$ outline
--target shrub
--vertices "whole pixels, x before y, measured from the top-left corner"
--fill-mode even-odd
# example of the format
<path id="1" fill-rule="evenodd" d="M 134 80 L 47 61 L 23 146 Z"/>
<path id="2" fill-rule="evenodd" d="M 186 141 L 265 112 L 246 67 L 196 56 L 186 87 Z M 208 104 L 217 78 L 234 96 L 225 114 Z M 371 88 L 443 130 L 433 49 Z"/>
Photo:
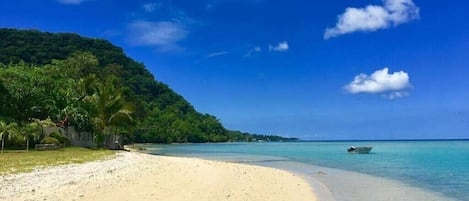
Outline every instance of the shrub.
<path id="1" fill-rule="evenodd" d="M 49 135 L 49 136 L 54 138 L 58 140 L 60 143 L 61 144 L 64 146 L 69 146 L 70 144 L 70 140 L 63 135 L 55 132 L 54 132 Z"/>
<path id="2" fill-rule="evenodd" d="M 60 145 L 61 143 L 56 138 L 52 137 L 45 137 L 41 140 L 41 144 L 51 144 Z"/>
<path id="3" fill-rule="evenodd" d="M 5 142 L 5 148 L 15 150 L 24 149 L 25 145 L 25 141 L 23 137 L 18 135 L 16 135 L 9 139 L 6 139 Z"/>

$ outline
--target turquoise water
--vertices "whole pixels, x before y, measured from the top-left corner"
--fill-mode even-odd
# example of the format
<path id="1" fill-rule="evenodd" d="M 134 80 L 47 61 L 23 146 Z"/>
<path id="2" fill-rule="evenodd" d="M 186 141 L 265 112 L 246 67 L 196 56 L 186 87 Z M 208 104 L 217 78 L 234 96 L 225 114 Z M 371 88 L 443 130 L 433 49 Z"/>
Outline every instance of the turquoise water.
<path id="1" fill-rule="evenodd" d="M 238 162 L 254 163 L 271 162 L 282 163 L 295 162 L 356 172 L 395 180 L 413 186 L 441 193 L 446 197 L 458 200 L 469 200 L 469 141 L 369 141 L 365 142 L 299 142 L 277 143 L 237 143 L 215 144 L 191 144 L 169 145 L 152 145 L 149 149 L 152 153 L 157 154 L 178 156 L 197 157 L 212 159 L 230 160 Z M 372 154 L 349 154 L 345 152 L 350 145 L 359 146 L 373 146 Z"/>

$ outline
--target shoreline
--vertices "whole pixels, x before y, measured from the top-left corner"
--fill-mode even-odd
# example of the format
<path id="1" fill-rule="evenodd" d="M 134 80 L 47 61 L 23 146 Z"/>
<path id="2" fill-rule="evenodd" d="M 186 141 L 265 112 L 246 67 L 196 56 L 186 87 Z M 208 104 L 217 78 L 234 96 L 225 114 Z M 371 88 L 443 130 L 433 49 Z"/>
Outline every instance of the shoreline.
<path id="1" fill-rule="evenodd" d="M 0 200 L 80 200 L 84 201 L 91 200 L 172 200 L 176 201 L 189 200 L 267 200 L 272 201 L 279 200 L 305 200 L 312 201 L 317 200 L 313 187 L 303 178 L 285 170 L 259 166 L 207 160 L 201 159 L 163 156 L 134 152 L 118 152 L 116 158 L 79 164 L 73 164 L 39 169 L 29 173 L 22 173 L 2 176 L 0 184 Z"/>
<path id="2" fill-rule="evenodd" d="M 379 201 L 398 200 L 407 201 L 422 200 L 445 201 L 456 201 L 457 199 L 447 196 L 432 190 L 419 187 L 393 179 L 367 174 L 327 167 L 319 166 L 291 160 L 291 159 L 273 156 L 245 155 L 234 155 L 230 154 L 224 155 L 210 155 L 205 156 L 197 155 L 182 157 L 190 157 L 199 158 L 216 161 L 220 161 L 245 164 L 279 169 L 294 173 L 309 182 L 310 186 L 314 189 L 317 199 L 323 201 L 340 201 L 344 200 L 353 201 Z"/>
<path id="3" fill-rule="evenodd" d="M 356 201 L 386 201 L 391 200 L 410 201 L 421 200 L 444 201 L 456 201 L 457 199 L 446 196 L 438 192 L 418 187 L 396 180 L 367 174 L 333 168 L 318 166 L 299 162 L 285 161 L 280 162 L 258 162 L 246 163 L 255 165 L 280 169 L 293 172 L 307 180 L 314 189 L 319 200 L 324 201 L 339 201 L 343 200 Z"/>

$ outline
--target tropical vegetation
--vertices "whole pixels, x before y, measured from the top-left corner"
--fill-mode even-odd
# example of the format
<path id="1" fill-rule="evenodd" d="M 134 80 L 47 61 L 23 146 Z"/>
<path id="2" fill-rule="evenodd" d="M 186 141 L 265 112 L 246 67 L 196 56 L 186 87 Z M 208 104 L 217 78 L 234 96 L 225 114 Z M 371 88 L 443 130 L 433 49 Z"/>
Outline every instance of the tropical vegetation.
<path id="1" fill-rule="evenodd" d="M 126 142 L 142 142 L 163 143 L 249 141 L 261 139 L 267 140 L 288 140 L 281 137 L 260 135 L 254 136 L 248 133 L 227 130 L 214 115 L 198 113 L 192 105 L 165 84 L 155 80 L 152 74 L 143 65 L 126 56 L 122 49 L 105 40 L 82 37 L 76 34 L 62 33 L 57 34 L 28 30 L 0 29 L 0 134 L 2 145 L 13 147 L 26 147 L 42 140 L 45 136 L 43 129 L 58 123 L 62 126 L 74 126 L 75 130 L 93 133 L 96 143 L 101 146 L 106 136 L 118 134 L 125 136 Z"/>

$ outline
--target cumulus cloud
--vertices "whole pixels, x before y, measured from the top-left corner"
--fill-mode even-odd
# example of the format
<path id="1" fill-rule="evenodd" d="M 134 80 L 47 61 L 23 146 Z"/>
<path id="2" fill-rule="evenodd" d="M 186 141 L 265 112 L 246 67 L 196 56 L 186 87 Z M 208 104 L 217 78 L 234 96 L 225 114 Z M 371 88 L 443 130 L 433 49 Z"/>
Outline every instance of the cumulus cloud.
<path id="1" fill-rule="evenodd" d="M 67 4 L 78 5 L 87 0 L 59 0 L 57 1 L 63 4 Z"/>
<path id="2" fill-rule="evenodd" d="M 289 47 L 287 42 L 285 41 L 281 42 L 279 42 L 276 46 L 270 45 L 269 46 L 269 51 L 277 51 L 281 52 L 288 51 Z"/>
<path id="3" fill-rule="evenodd" d="M 344 34 L 360 31 L 370 32 L 398 25 L 419 18 L 419 9 L 412 0 L 383 0 L 383 5 L 379 6 L 375 5 L 369 5 L 364 8 L 346 8 L 345 13 L 338 15 L 338 21 L 335 27 L 331 28 L 327 28 L 324 34 L 324 39 L 328 39 L 334 37 Z"/>
<path id="4" fill-rule="evenodd" d="M 349 93 L 355 94 L 362 93 L 373 93 L 371 94 L 381 93 L 385 96 L 391 99 L 400 98 L 410 95 L 405 90 L 411 86 L 408 73 L 402 71 L 390 73 L 388 68 L 384 68 L 376 71 L 372 74 L 368 75 L 362 73 L 356 76 L 353 81 L 343 88 Z"/>
<path id="5" fill-rule="evenodd" d="M 179 50 L 182 49 L 177 43 L 186 38 L 189 32 L 186 29 L 180 22 L 164 21 L 155 22 L 149 21 L 141 20 L 139 21 L 135 21 L 129 24 L 128 27 L 130 34 L 129 42 L 133 45 L 149 46 L 153 46 L 158 48 L 158 50 L 163 51 Z"/>
<path id="6" fill-rule="evenodd" d="M 206 57 L 207 58 L 215 57 L 225 55 L 229 53 L 226 51 L 219 51 L 221 52 L 216 52 L 208 54 Z"/>
<path id="7" fill-rule="evenodd" d="M 147 3 L 143 5 L 143 9 L 147 12 L 152 12 L 161 7 L 161 3 Z"/>

